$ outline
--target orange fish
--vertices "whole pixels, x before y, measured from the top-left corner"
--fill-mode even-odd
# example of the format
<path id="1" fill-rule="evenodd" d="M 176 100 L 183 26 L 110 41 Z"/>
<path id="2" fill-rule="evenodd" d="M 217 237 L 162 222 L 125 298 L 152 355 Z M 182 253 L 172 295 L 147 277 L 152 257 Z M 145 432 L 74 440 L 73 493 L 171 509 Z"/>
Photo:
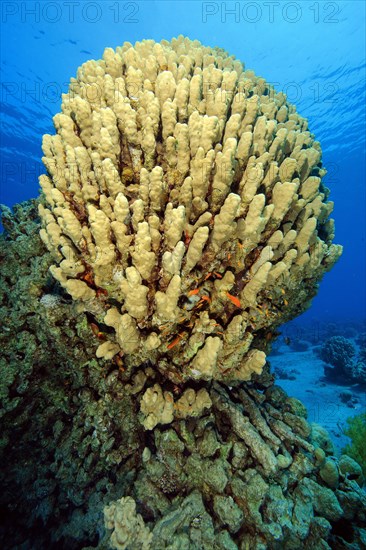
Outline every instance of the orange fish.
<path id="1" fill-rule="evenodd" d="M 241 308 L 241 304 L 239 299 L 236 297 L 227 292 L 226 293 L 226 294 L 229 300 L 236 306 L 240 308 Z"/>
<path id="2" fill-rule="evenodd" d="M 124 372 L 125 370 L 121 357 L 117 355 L 118 356 L 115 356 L 114 360 L 116 364 L 121 372 Z"/>
<path id="3" fill-rule="evenodd" d="M 85 272 L 85 273 L 81 275 L 82 280 L 83 280 L 87 283 L 91 285 L 94 285 L 94 281 L 93 276 L 91 272 Z"/>
<path id="4" fill-rule="evenodd" d="M 209 296 L 207 295 L 203 295 L 201 298 L 202 302 L 203 301 L 211 302 L 211 300 Z"/>
<path id="5" fill-rule="evenodd" d="M 188 292 L 188 296 L 196 295 L 198 294 L 200 289 L 198 288 L 195 289 Z"/>
<path id="6" fill-rule="evenodd" d="M 167 345 L 167 349 L 169 350 L 176 346 L 178 344 L 182 337 L 182 335 L 178 335 L 171 343 Z"/>

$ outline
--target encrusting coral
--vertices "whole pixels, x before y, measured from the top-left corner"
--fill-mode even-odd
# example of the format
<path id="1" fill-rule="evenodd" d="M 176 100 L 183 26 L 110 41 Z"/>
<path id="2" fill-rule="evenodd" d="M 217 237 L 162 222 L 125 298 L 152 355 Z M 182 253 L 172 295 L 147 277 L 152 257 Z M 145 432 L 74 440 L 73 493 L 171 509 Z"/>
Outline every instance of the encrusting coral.
<path id="1" fill-rule="evenodd" d="M 39 177 L 46 203 L 38 209 L 44 224 L 40 236 L 55 260 L 50 272 L 72 297 L 101 324 L 111 327 L 96 353 L 98 357 L 123 356 L 124 367 L 135 367 L 148 360 L 175 384 L 190 379 L 249 380 L 253 373 L 260 373 L 265 363 L 267 343 L 276 327 L 306 308 L 322 275 L 339 258 L 341 247 L 332 244 L 335 223 L 328 219 L 333 207 L 324 184 L 320 145 L 307 128 L 307 122 L 283 96 L 224 51 L 181 37 L 170 42 L 143 41 L 104 51 L 103 59 L 82 64 L 62 102 L 62 112 L 53 117 L 57 135 L 43 136 L 44 163 L 49 174 Z"/>
<path id="2" fill-rule="evenodd" d="M 106 51 L 102 61 L 91 61 L 82 66 L 63 99 L 63 112 L 55 116 L 56 136 L 44 136 L 44 161 L 49 174 L 41 176 L 43 195 L 37 201 L 3 210 L 4 235 L 0 235 L 0 311 L 4 322 L 0 337 L 2 347 L 0 388 L 1 440 L 1 548 L 57 548 L 71 550 L 96 548 L 216 550 L 297 548 L 327 550 L 365 546 L 366 502 L 359 465 L 345 455 L 337 461 L 329 435 L 322 427 L 307 424 L 305 406 L 276 386 L 265 356 L 278 326 L 307 308 L 323 274 L 337 259 L 342 249 L 331 244 L 335 227 L 328 217 L 332 207 L 322 180 L 321 151 L 303 120 L 285 98 L 227 54 L 181 37 L 170 42 L 147 41 Z"/>

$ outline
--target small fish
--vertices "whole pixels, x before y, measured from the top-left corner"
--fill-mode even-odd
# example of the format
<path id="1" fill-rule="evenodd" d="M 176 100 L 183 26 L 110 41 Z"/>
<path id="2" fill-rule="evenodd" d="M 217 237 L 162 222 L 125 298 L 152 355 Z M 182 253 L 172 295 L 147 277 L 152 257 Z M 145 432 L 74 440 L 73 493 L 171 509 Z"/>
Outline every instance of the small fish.
<path id="1" fill-rule="evenodd" d="M 172 342 L 167 345 L 167 349 L 169 350 L 175 347 L 180 341 L 182 337 L 182 336 L 180 333 Z"/>
<path id="2" fill-rule="evenodd" d="M 214 272 L 214 274 L 218 279 L 222 279 L 222 275 L 220 273 L 216 272 Z"/>
<path id="3" fill-rule="evenodd" d="M 344 425 L 343 427 L 340 421 L 338 421 L 337 424 L 337 426 L 341 433 L 344 434 Z M 348 477 L 350 480 L 349 476 Z"/>
<path id="4" fill-rule="evenodd" d="M 284 341 L 286 345 L 290 346 L 291 342 L 291 339 L 288 337 L 284 337 Z"/>
<path id="5" fill-rule="evenodd" d="M 288 306 L 288 302 L 285 298 L 284 300 L 284 305 L 287 306 Z"/>
<path id="6" fill-rule="evenodd" d="M 97 324 L 93 323 L 90 323 L 90 326 L 92 331 L 94 335 L 98 337 L 98 333 L 99 335 L 100 330 Z"/>
<path id="7" fill-rule="evenodd" d="M 180 395 L 182 390 L 181 389 L 178 385 L 173 385 L 173 393 L 176 395 Z"/>
<path id="8" fill-rule="evenodd" d="M 123 364 L 122 358 L 118 355 L 116 355 L 114 359 L 114 360 L 120 371 L 120 372 L 124 372 L 125 370 L 125 368 Z"/>
<path id="9" fill-rule="evenodd" d="M 231 302 L 236 306 L 240 308 L 241 308 L 241 304 L 239 299 L 236 297 L 227 292 L 226 291 L 226 295 Z"/>
<path id="10" fill-rule="evenodd" d="M 198 288 L 195 289 L 188 292 L 188 296 L 198 295 L 196 294 L 198 294 L 200 289 Z"/>
<path id="11" fill-rule="evenodd" d="M 96 323 L 90 323 L 90 326 L 93 333 L 97 338 L 101 340 L 105 340 L 106 339 L 106 335 L 101 331 Z"/>
<path id="12" fill-rule="evenodd" d="M 82 280 L 84 280 L 87 284 L 94 285 L 94 281 L 93 276 L 91 273 L 92 272 L 85 272 L 85 273 L 81 275 Z M 97 290 L 102 290 L 100 289 L 99 289 Z"/>

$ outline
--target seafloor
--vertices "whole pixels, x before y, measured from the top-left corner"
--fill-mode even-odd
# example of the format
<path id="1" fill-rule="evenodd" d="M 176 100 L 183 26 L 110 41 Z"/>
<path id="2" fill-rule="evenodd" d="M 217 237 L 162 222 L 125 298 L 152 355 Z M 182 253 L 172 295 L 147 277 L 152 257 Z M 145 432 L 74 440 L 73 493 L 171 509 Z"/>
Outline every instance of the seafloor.
<path id="1" fill-rule="evenodd" d="M 361 323 L 322 323 L 315 329 L 307 325 L 303 326 L 299 322 L 288 325 L 274 346 L 273 352 L 269 357 L 271 368 L 275 374 L 277 382 L 288 394 L 297 398 L 306 406 L 308 422 L 321 424 L 328 431 L 334 446 L 334 453 L 339 454 L 344 446 L 350 442 L 349 437 L 344 433 L 347 428 L 347 419 L 366 411 L 366 382 L 362 384 L 352 381 L 342 380 L 338 381 L 329 379 L 324 372 L 324 362 L 318 355 L 324 341 L 335 336 L 349 335 L 347 339 L 354 343 L 356 350 L 358 336 L 365 333 L 365 326 Z M 290 344 L 285 343 L 285 338 L 290 338 Z"/>

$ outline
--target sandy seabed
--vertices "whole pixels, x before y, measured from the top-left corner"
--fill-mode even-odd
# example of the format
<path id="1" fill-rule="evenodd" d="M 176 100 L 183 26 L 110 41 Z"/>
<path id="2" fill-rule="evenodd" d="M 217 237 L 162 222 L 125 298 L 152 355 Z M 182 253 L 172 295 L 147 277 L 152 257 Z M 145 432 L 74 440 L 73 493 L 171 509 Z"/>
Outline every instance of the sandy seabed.
<path id="1" fill-rule="evenodd" d="M 276 350 L 275 354 L 268 357 L 273 372 L 279 369 L 295 379 L 285 379 L 277 375 L 277 384 L 283 388 L 289 396 L 295 397 L 304 403 L 308 411 L 308 421 L 318 423 L 328 430 L 338 455 L 343 446 L 349 442 L 349 438 L 343 434 L 343 430 L 347 426 L 346 419 L 362 412 L 366 407 L 366 389 L 358 384 L 348 385 L 341 385 L 328 380 L 324 375 L 324 368 L 325 364 L 315 353 L 316 346 L 309 346 L 309 350 L 301 352 L 294 351 L 285 344 L 281 344 Z M 353 398 L 346 403 L 342 401 L 341 394 L 351 392 Z"/>

